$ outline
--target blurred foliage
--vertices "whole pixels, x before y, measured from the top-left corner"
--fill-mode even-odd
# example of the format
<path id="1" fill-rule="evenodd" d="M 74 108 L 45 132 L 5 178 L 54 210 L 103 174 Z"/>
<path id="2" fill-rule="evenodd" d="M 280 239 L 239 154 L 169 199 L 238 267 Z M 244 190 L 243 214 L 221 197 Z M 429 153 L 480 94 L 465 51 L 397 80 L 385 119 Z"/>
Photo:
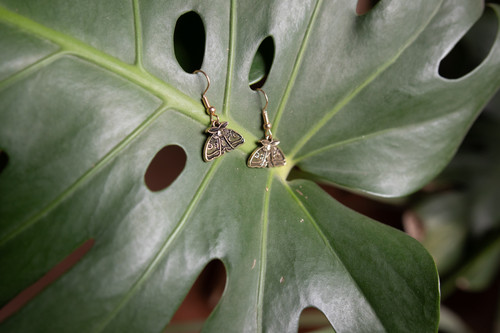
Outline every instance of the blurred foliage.
<path id="1" fill-rule="evenodd" d="M 412 212 L 406 222 L 416 218 L 408 224 L 420 224 L 411 228 L 420 232 L 413 232 L 434 257 L 441 279 L 442 300 L 447 300 L 457 289 L 473 292 L 483 291 L 492 286 L 499 278 L 500 264 L 500 149 L 497 145 L 500 141 L 500 93 L 497 93 L 474 124 L 455 157 L 447 168 L 423 191 L 409 199 L 414 202 Z M 440 74 L 451 79 L 459 78 L 473 70 L 486 57 L 498 28 L 496 21 L 488 9 L 481 19 L 441 63 Z M 447 332 L 470 332 L 463 320 L 449 309 L 442 307 L 440 331 Z M 500 332 L 500 296 L 496 312 L 496 322 L 485 326 L 496 326 L 495 332 Z"/>

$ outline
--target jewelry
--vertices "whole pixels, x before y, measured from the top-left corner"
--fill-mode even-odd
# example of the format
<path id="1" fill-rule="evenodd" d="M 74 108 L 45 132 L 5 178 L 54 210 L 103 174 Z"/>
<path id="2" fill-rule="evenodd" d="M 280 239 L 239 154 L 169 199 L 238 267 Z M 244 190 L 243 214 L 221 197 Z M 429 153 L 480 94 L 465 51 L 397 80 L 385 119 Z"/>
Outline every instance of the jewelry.
<path id="1" fill-rule="evenodd" d="M 278 167 L 286 165 L 286 159 L 282 151 L 277 145 L 281 142 L 273 139 L 271 128 L 272 126 L 269 120 L 267 112 L 268 100 L 267 94 L 261 89 L 257 87 L 257 90 L 263 93 L 266 100 L 266 104 L 262 110 L 262 114 L 264 123 L 263 127 L 265 131 L 265 138 L 259 141 L 263 146 L 255 149 L 249 158 L 247 163 L 248 167 L 253 168 Z"/>
<path id="2" fill-rule="evenodd" d="M 201 70 L 197 70 L 192 73 L 203 73 L 207 80 L 207 86 L 202 95 L 202 101 L 205 108 L 210 117 L 210 127 L 206 129 L 206 132 L 210 134 L 205 143 L 203 151 L 203 158 L 206 163 L 216 158 L 221 156 L 225 153 L 234 149 L 238 146 L 244 143 L 244 138 L 238 133 L 232 129 L 226 128 L 228 123 L 224 122 L 221 123 L 217 114 L 215 107 L 211 106 L 205 94 L 210 86 L 210 80 L 207 74 Z"/>

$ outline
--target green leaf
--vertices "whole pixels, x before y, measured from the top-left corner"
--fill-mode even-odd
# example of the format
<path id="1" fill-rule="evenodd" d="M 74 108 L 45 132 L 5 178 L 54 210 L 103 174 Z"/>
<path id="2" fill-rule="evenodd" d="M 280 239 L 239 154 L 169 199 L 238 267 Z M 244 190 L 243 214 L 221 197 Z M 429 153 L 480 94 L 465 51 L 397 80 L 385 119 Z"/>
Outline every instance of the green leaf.
<path id="1" fill-rule="evenodd" d="M 497 203 L 500 195 L 500 152 L 496 144 L 500 139 L 500 119 L 495 118 L 492 112 L 482 114 L 467 136 L 459 152 L 439 178 L 439 182 L 459 188 L 465 195 L 464 201 L 468 210 L 467 215 L 470 220 L 472 234 L 475 238 L 488 235 L 500 226 L 500 208 Z"/>
<path id="2" fill-rule="evenodd" d="M 440 321 L 439 328 L 440 332 L 466 333 L 470 333 L 472 332 L 458 315 L 446 307 L 442 306 L 440 313 Z"/>
<path id="3" fill-rule="evenodd" d="M 488 58 L 471 75 L 455 81 L 442 80 L 436 72 L 440 60 L 482 13 L 482 1 L 382 1 L 367 15 L 356 16 L 354 1 L 268 1 L 265 5 L 251 1 L 78 1 L 0 0 L 0 127 L 0 147 L 10 158 L 0 177 L 0 300 L 3 305 L 85 241 L 94 238 L 95 245 L 80 262 L 15 315 L 1 324 L 2 332 L 125 332 L 159 332 L 167 323 L 208 261 L 218 257 L 226 266 L 228 281 L 221 301 L 203 327 L 205 331 L 295 332 L 301 311 L 312 306 L 322 310 L 336 331 L 435 332 L 438 320 L 438 281 L 433 261 L 418 243 L 400 232 L 370 220 L 340 205 L 312 182 L 285 179 L 293 166 L 339 185 L 384 196 L 395 196 L 417 190 L 444 167 L 482 106 L 500 85 L 500 41 L 496 42 Z M 223 120 L 247 139 L 244 145 L 209 164 L 200 157 L 209 120 L 199 99 L 205 83 L 200 76 L 185 73 L 176 61 L 172 38 L 177 18 L 191 9 L 200 14 L 206 29 L 206 52 L 202 67 L 213 81 L 207 96 Z M 268 110 L 288 163 L 286 167 L 264 170 L 248 169 L 244 162 L 262 135 L 259 96 L 248 88 L 249 71 L 259 44 L 271 34 L 276 46 L 274 62 L 264 88 L 270 99 Z M 150 161 L 161 148 L 170 144 L 180 145 L 188 155 L 185 169 L 172 185 L 161 192 L 150 192 L 142 179 Z"/>
<path id="4" fill-rule="evenodd" d="M 435 260 L 439 273 L 442 276 L 448 273 L 463 259 L 465 243 L 470 226 L 470 222 L 467 218 L 469 214 L 466 196 L 459 193 L 452 192 L 431 197 L 418 205 L 415 212 L 422 223 L 424 228 L 424 237 L 421 242 Z"/>
<path id="5" fill-rule="evenodd" d="M 475 254 L 460 270 L 450 277 L 443 281 L 442 290 L 443 297 L 447 297 L 457 287 L 463 290 L 472 291 L 481 291 L 489 287 L 494 280 L 500 268 L 498 264 L 500 260 L 500 238 L 497 237 L 482 249 L 479 253 Z"/>

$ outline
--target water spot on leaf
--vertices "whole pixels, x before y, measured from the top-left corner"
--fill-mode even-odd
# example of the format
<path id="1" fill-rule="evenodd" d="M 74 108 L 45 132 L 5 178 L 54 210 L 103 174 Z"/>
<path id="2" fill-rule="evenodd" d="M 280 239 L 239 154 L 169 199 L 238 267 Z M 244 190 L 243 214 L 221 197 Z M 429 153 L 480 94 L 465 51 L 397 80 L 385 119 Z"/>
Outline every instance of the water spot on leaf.
<path id="1" fill-rule="evenodd" d="M 8 156 L 6 152 L 0 149 L 0 173 L 4 170 L 7 165 L 8 161 Z"/>
<path id="2" fill-rule="evenodd" d="M 183 170 L 186 163 L 186 153 L 179 145 L 169 145 L 162 148 L 155 156 L 150 163 L 147 169 L 144 177 L 146 186 L 153 192 L 164 190 L 173 183 Z"/>
<path id="3" fill-rule="evenodd" d="M 200 331 L 204 322 L 209 316 L 220 300 L 226 285 L 227 276 L 225 266 L 219 259 L 210 261 L 200 274 L 182 303 L 173 317 L 171 321 L 164 331 L 166 333 L 184 331 L 189 328 L 188 332 Z"/>
<path id="4" fill-rule="evenodd" d="M 491 8 L 486 8 L 481 17 L 445 57 L 441 61 L 439 67 L 439 74 L 443 77 L 449 79 L 457 79 L 466 75 L 472 71 L 484 61 L 490 51 L 496 37 L 498 23 L 497 22 L 496 16 Z"/>
<path id="5" fill-rule="evenodd" d="M 0 322 L 2 322 L 17 312 L 36 296 L 71 268 L 88 253 L 95 243 L 94 239 L 89 239 L 55 266 L 37 281 L 25 289 L 21 292 L 3 307 L 0 310 Z"/>
<path id="6" fill-rule="evenodd" d="M 364 15 L 370 11 L 380 0 L 358 0 L 356 8 L 356 13 L 361 16 L 362 15 Z"/>
<path id="7" fill-rule="evenodd" d="M 335 332 L 330 323 L 322 311 L 314 307 L 308 307 L 303 310 L 300 316 L 299 321 L 299 332 L 303 333 L 307 332 L 311 332 L 319 330 L 323 333 L 324 332 L 328 332 L 335 333 Z"/>
<path id="8" fill-rule="evenodd" d="M 274 58 L 275 50 L 275 45 L 272 37 L 268 35 L 261 43 L 259 47 L 254 56 L 250 70 L 249 75 L 249 83 L 250 87 L 254 90 L 263 86 L 268 76 L 272 66 Z"/>
<path id="9" fill-rule="evenodd" d="M 203 62 L 205 49 L 205 41 L 206 37 L 204 25 L 200 17 L 197 13 L 191 11 L 181 15 L 177 21 L 174 33 L 174 48 L 176 59 L 183 70 L 189 73 L 201 68 Z"/>

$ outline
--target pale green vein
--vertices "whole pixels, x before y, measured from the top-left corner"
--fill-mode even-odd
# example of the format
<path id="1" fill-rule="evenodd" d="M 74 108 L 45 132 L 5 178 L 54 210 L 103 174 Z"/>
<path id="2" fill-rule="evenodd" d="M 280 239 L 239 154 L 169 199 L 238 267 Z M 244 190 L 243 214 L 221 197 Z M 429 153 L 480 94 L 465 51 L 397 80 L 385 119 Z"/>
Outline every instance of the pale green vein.
<path id="1" fill-rule="evenodd" d="M 11 12 L 0 6 L 0 20 L 7 23 L 20 28 L 34 35 L 52 42 L 60 46 L 59 56 L 70 54 L 84 59 L 110 71 L 130 81 L 168 103 L 172 109 L 204 125 L 208 125 L 208 119 L 202 104 L 199 100 L 194 100 L 156 77 L 145 71 L 137 65 L 130 65 L 108 55 L 76 39 L 53 30 L 15 13 Z M 249 142 L 258 141 L 257 137 L 234 121 L 230 121 L 230 127 L 243 135 L 247 142 L 239 148 L 248 154 L 254 149 Z M 139 11 L 138 2 L 134 2 L 134 11 L 136 18 L 136 51 L 138 55 L 136 60 L 142 58 L 142 42 L 139 36 L 140 32 Z M 53 60 L 49 57 L 46 63 L 41 63 L 14 76 L 0 83 L 1 88 L 21 78 L 26 76 Z M 229 100 L 232 65 L 228 65 L 228 83 L 226 83 L 226 93 L 225 98 Z M 234 46 L 234 40 L 230 46 L 230 59 L 235 56 L 231 53 Z M 235 17 L 230 24 L 235 25 Z M 231 11 L 236 10 L 234 5 Z"/>
<path id="2" fill-rule="evenodd" d="M 222 160 L 219 158 L 212 162 L 212 165 L 203 179 L 183 215 L 172 232 L 167 238 L 161 247 L 147 267 L 137 280 L 131 287 L 113 310 L 112 312 L 108 314 L 98 327 L 95 332 L 102 332 L 106 327 L 120 311 L 138 291 L 142 285 L 146 282 L 161 261 L 176 238 L 182 231 L 184 227 L 185 227 L 190 216 L 199 202 L 201 197 L 207 188 Z"/>
<path id="3" fill-rule="evenodd" d="M 450 117 L 454 117 L 455 115 L 460 113 L 460 109 L 456 109 L 459 110 L 454 112 L 445 114 L 437 117 L 433 117 L 416 123 L 412 123 L 405 126 L 391 127 L 347 139 L 330 144 L 319 148 L 301 156 L 296 157 L 294 160 L 295 163 L 298 163 L 303 160 L 309 158 L 327 151 L 333 149 L 346 145 L 365 140 L 388 134 L 392 132 L 400 132 L 407 133 L 410 129 L 418 127 L 424 127 L 428 124 L 431 124 L 437 121 L 442 121 L 442 120 Z"/>
<path id="4" fill-rule="evenodd" d="M 359 85 L 347 95 L 342 98 L 333 108 L 331 111 L 325 113 L 325 115 L 300 139 L 292 150 L 288 155 L 291 160 L 297 153 L 322 127 L 326 125 L 329 120 L 346 105 L 352 100 L 370 83 L 374 80 L 391 65 L 397 61 L 405 50 L 417 39 L 426 28 L 439 10 L 441 6 L 436 6 L 432 14 L 428 17 L 426 22 L 418 29 L 415 32 L 400 49 L 396 52 L 394 56 L 390 58 L 384 63 L 383 63 L 378 67 Z"/>
<path id="5" fill-rule="evenodd" d="M 142 58 L 143 54 L 142 28 L 141 24 L 140 9 L 138 0 L 133 0 L 133 11 L 134 21 L 135 43 L 135 53 L 136 51 L 135 65 L 144 71 Z"/>
<path id="6" fill-rule="evenodd" d="M 90 46 L 77 39 L 54 30 L 35 22 L 25 17 L 0 7 L 0 21 L 17 27 L 38 37 L 52 42 L 60 46 L 63 51 L 67 52 L 93 63 L 128 80 L 163 100 L 168 101 L 172 108 L 178 111 L 196 119 L 201 123 L 206 123 L 206 115 L 200 102 L 193 99 L 137 66 L 126 63 Z M 191 110 L 190 114 L 182 110 Z"/>
<path id="7" fill-rule="evenodd" d="M 262 324 L 264 295 L 265 279 L 267 263 L 267 245 L 268 233 L 269 213 L 269 209 L 271 188 L 274 172 L 270 169 L 268 178 L 266 184 L 266 190 L 264 198 L 263 207 L 261 218 L 262 223 L 261 224 L 262 233 L 261 236 L 261 251 L 260 258 L 259 281 L 257 291 L 257 316 L 256 318 L 257 322 L 258 332 L 262 332 L 263 330 Z"/>
<path id="8" fill-rule="evenodd" d="M 58 51 L 51 54 L 35 62 L 21 70 L 10 76 L 1 81 L 0 82 L 0 91 L 18 82 L 34 73 L 38 71 L 42 68 L 52 63 L 63 56 L 66 52 L 62 51 Z"/>
<path id="9" fill-rule="evenodd" d="M 344 140 L 328 145 L 322 147 L 304 155 L 295 158 L 294 161 L 296 164 L 305 159 L 319 154 L 329 150 L 333 149 L 359 141 L 365 140 L 369 138 L 378 136 L 390 131 L 390 129 L 386 129 L 388 130 L 384 130 L 356 137 L 351 138 Z"/>
<path id="10" fill-rule="evenodd" d="M 223 106 L 222 114 L 227 116 L 229 111 L 229 107 L 231 91 L 233 72 L 234 65 L 234 61 L 235 39 L 236 17 L 236 0 L 231 0 L 230 5 L 230 11 L 229 34 L 228 57 L 226 79 Z"/>
<path id="11" fill-rule="evenodd" d="M 169 108 L 164 105 L 159 108 L 147 118 L 136 128 L 112 149 L 90 169 L 88 170 L 79 178 L 57 197 L 49 203 L 36 214 L 24 222 L 18 224 L 16 228 L 6 235 L 0 240 L 0 246 L 12 239 L 34 224 L 47 214 L 58 206 L 62 201 L 73 193 L 86 181 L 96 174 L 132 141 L 147 127 L 154 121 L 164 112 Z"/>
<path id="12" fill-rule="evenodd" d="M 323 0 L 318 0 L 316 4 L 312 14 L 305 31 L 304 36 L 294 63 L 289 81 L 288 82 L 283 96 L 281 100 L 275 117 L 273 121 L 273 131 L 277 133 L 281 118 L 289 98 L 297 76 L 302 63 L 309 39 L 313 29 L 312 28 L 318 16 L 319 10 Z"/>
<path id="13" fill-rule="evenodd" d="M 349 272 L 346 265 L 338 255 L 330 242 L 320 227 L 316 220 L 296 194 L 294 192 L 291 187 L 285 179 L 280 181 L 289 193 L 292 198 L 297 204 L 304 213 L 306 217 L 308 222 L 310 222 L 332 256 L 337 261 L 341 264 L 347 274 L 347 276 L 351 281 L 353 285 L 360 293 L 360 294 L 364 295 L 363 291 L 355 280 Z M 374 308 L 366 297 L 365 299 L 366 303 L 369 305 L 381 325 L 384 326 Z"/>

